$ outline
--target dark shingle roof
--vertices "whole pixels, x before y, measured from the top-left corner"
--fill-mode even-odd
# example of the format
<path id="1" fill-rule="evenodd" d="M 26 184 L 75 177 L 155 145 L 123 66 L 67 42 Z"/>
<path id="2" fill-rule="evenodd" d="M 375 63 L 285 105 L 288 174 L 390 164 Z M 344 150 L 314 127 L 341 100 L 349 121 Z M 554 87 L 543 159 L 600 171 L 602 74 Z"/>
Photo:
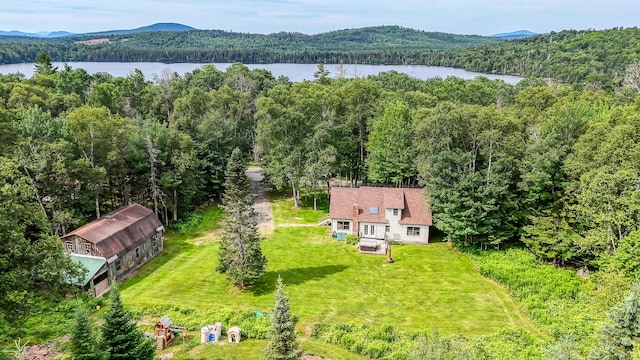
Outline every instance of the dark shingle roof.
<path id="1" fill-rule="evenodd" d="M 147 238 L 155 234 L 157 229 L 163 226 L 154 212 L 138 204 L 131 204 L 118 209 L 65 235 L 62 239 L 73 236 L 77 236 L 90 242 L 96 245 L 101 255 L 107 259 L 132 249 L 138 246 Z"/>

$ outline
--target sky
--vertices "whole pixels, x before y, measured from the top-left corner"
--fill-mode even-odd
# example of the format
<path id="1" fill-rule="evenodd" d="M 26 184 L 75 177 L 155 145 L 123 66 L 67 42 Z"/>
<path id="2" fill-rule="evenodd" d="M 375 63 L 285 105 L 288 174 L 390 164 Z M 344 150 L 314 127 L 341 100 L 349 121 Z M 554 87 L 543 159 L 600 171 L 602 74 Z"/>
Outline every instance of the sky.
<path id="1" fill-rule="evenodd" d="M 538 33 L 566 30 L 605 29 L 616 27 L 634 27 L 640 25 L 640 8 L 636 0 L 474 0 L 278 0 L 120 0 L 98 1 L 74 0 L 1 0 L 0 5 L 0 30 L 31 32 L 67 31 L 76 33 L 135 28 L 161 22 L 175 22 L 201 29 L 211 29 L 250 33 L 299 32 L 307 34 L 315 34 L 335 30 L 383 25 L 398 25 L 419 30 L 463 34 L 487 35 L 524 29 Z"/>

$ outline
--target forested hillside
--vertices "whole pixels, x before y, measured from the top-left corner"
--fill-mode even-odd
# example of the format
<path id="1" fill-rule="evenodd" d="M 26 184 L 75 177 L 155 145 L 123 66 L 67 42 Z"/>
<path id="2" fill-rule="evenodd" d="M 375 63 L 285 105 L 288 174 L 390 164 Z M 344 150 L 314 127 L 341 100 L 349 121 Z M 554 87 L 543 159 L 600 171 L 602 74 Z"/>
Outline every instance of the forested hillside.
<path id="1" fill-rule="evenodd" d="M 626 66 L 637 60 L 640 53 L 640 28 L 621 28 L 597 31 L 593 30 L 576 31 L 568 30 L 546 35 L 538 35 L 519 40 L 509 41 L 497 45 L 469 48 L 444 54 L 440 65 L 464 68 L 468 70 L 489 73 L 501 73 L 554 79 L 571 84 L 583 85 L 596 89 L 605 87 L 611 89 L 622 80 Z"/>
<path id="2" fill-rule="evenodd" d="M 395 26 L 380 26 L 365 28 L 340 30 L 313 35 L 284 32 L 265 35 L 212 30 L 169 32 L 144 32 L 128 34 L 112 34 L 71 36 L 58 39 L 42 39 L 11 37 L 1 37 L 0 64 L 26 62 L 33 61 L 38 53 L 44 51 L 55 61 L 153 61 L 176 62 L 226 62 L 263 63 L 284 62 L 307 63 L 337 63 L 341 60 L 365 63 L 404 63 L 407 52 L 449 49 L 500 43 L 501 39 L 471 35 L 460 35 L 421 31 Z M 98 38 L 100 42 L 94 45 L 86 44 Z M 409 57 L 406 62 L 414 63 Z"/>

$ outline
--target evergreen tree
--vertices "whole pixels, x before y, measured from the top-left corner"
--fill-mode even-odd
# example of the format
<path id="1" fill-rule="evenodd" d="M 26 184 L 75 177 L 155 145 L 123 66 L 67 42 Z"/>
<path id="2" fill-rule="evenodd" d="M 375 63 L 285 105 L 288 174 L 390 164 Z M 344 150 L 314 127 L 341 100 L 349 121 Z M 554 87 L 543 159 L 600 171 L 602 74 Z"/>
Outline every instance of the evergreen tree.
<path id="1" fill-rule="evenodd" d="M 589 355 L 589 359 L 609 360 L 630 360 L 634 358 L 633 355 L 640 347 L 640 305 L 640 283 L 633 286 L 629 295 L 618 305 L 614 307 L 608 315 L 609 321 L 604 323 L 599 331 L 599 338 L 600 346 L 591 351 Z"/>
<path id="2" fill-rule="evenodd" d="M 276 301 L 275 308 L 272 315 L 272 326 L 269 335 L 269 342 L 263 353 L 263 360 L 284 360 L 299 359 L 301 355 L 297 352 L 298 344 L 296 340 L 295 325 L 297 321 L 291 314 L 289 305 L 289 301 L 284 291 L 284 285 L 281 277 L 279 276 L 276 283 Z"/>
<path id="3" fill-rule="evenodd" d="M 131 314 L 124 309 L 117 287 L 114 285 L 111 290 L 111 306 L 105 315 L 105 322 L 102 327 L 102 338 L 105 349 L 108 353 L 108 360 L 114 360 L 118 359 L 127 360 L 150 360 L 155 358 L 155 348 L 153 343 L 149 340 L 145 339 L 141 331 L 137 329 L 136 324 L 133 320 Z"/>
<path id="4" fill-rule="evenodd" d="M 262 253 L 260 245 L 261 238 L 258 231 L 257 214 L 253 208 L 254 197 L 251 191 L 251 185 L 246 173 L 246 168 L 242 161 L 241 149 L 235 148 L 227 165 L 225 185 L 225 192 L 223 196 L 223 204 L 226 220 L 223 226 L 223 232 L 220 247 L 218 271 L 226 274 L 229 280 L 236 286 L 244 287 L 252 284 L 264 274 L 266 259 Z"/>
<path id="5" fill-rule="evenodd" d="M 97 339 L 91 323 L 83 306 L 79 303 L 76 310 L 74 327 L 73 328 L 70 341 L 73 358 L 77 360 L 101 360 L 106 358 L 106 353 L 100 350 L 99 348 Z"/>

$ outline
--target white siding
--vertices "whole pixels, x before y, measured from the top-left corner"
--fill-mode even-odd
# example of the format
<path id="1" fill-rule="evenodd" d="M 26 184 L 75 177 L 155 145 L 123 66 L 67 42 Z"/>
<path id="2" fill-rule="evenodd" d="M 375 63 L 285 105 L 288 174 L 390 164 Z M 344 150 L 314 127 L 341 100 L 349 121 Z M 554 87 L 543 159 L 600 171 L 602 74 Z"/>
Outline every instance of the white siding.
<path id="1" fill-rule="evenodd" d="M 393 209 L 387 208 L 385 211 L 385 217 L 388 221 L 389 231 L 386 236 L 393 241 L 398 241 L 403 240 L 406 235 L 406 228 L 403 233 L 403 229 L 399 222 L 401 218 L 402 209 L 397 209 L 397 215 L 393 215 Z"/>
<path id="2" fill-rule="evenodd" d="M 353 232 L 353 224 L 351 220 L 349 219 L 332 219 L 331 224 L 331 233 L 344 232 L 342 233 L 352 234 Z M 348 230 L 338 229 L 338 221 L 343 222 L 348 222 L 349 224 L 349 228 Z"/>
<path id="3" fill-rule="evenodd" d="M 359 234 L 361 237 L 373 239 L 384 239 L 384 232 L 386 224 L 382 223 L 361 222 L 359 225 Z M 373 235 L 371 235 L 372 226 L 375 230 Z M 365 234 L 365 226 L 367 226 L 368 231 Z"/>
<path id="4" fill-rule="evenodd" d="M 401 240 L 398 242 L 411 243 L 417 243 L 424 244 L 428 243 L 429 237 L 429 226 L 425 225 L 399 225 L 402 227 Z M 416 227 L 420 228 L 420 235 L 407 235 L 407 231 L 409 227 L 416 228 Z"/>

